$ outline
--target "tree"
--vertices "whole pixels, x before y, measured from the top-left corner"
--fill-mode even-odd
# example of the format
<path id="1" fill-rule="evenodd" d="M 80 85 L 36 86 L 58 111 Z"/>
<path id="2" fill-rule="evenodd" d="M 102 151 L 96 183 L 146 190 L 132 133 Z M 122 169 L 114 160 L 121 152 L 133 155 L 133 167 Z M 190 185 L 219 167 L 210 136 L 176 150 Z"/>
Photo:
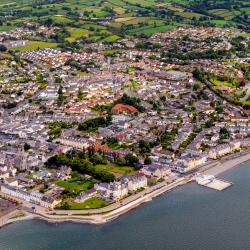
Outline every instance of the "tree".
<path id="1" fill-rule="evenodd" d="M 45 20 L 44 23 L 45 26 L 50 26 L 54 23 L 53 22 L 52 18 L 49 18 Z"/>
<path id="2" fill-rule="evenodd" d="M 0 45 L 0 52 L 4 52 L 8 50 L 7 49 L 5 45 L 1 44 Z"/>
<path id="3" fill-rule="evenodd" d="M 107 160 L 100 154 L 98 153 L 96 153 L 90 157 L 90 161 L 94 164 L 105 164 L 105 165 L 107 164 Z"/>
<path id="4" fill-rule="evenodd" d="M 122 166 L 126 165 L 126 159 L 125 161 L 124 157 L 120 157 L 122 156 L 118 157 L 115 161 L 116 164 L 120 166 Z"/>
<path id="5" fill-rule="evenodd" d="M 106 116 L 108 117 L 99 117 L 91 119 L 79 124 L 78 126 L 78 130 L 83 131 L 91 130 L 95 130 L 99 128 L 100 127 L 106 127 L 110 125 L 112 120 L 112 117 L 110 116 Z"/>
<path id="6" fill-rule="evenodd" d="M 229 138 L 230 133 L 229 132 L 227 129 L 228 128 L 223 127 L 221 128 L 220 129 L 220 137 L 221 139 L 225 139 Z"/>
<path id="7" fill-rule="evenodd" d="M 124 158 L 126 162 L 126 165 L 134 167 L 139 163 L 139 159 L 135 156 L 133 154 L 129 153 L 130 154 L 127 154 Z"/>
<path id="8" fill-rule="evenodd" d="M 143 140 L 140 140 L 139 143 L 140 152 L 141 154 L 148 153 L 151 151 L 151 147 L 150 143 Z"/>
<path id="9" fill-rule="evenodd" d="M 144 164 L 147 165 L 151 164 L 152 162 L 152 161 L 147 155 L 146 158 L 144 160 Z"/>
<path id="10" fill-rule="evenodd" d="M 25 143 L 23 147 L 25 151 L 27 151 L 32 147 L 27 143 Z"/>
<path id="11" fill-rule="evenodd" d="M 222 113 L 223 111 L 223 106 L 221 105 L 217 105 L 215 109 L 217 112 L 218 113 Z"/>
<path id="12" fill-rule="evenodd" d="M 61 206 L 60 208 L 65 210 L 69 210 L 70 208 L 69 204 L 67 203 L 69 202 L 64 202 Z"/>
<path id="13" fill-rule="evenodd" d="M 58 97 L 57 102 L 60 107 L 63 103 L 65 99 L 64 95 L 63 94 L 63 90 L 61 85 L 58 90 Z"/>

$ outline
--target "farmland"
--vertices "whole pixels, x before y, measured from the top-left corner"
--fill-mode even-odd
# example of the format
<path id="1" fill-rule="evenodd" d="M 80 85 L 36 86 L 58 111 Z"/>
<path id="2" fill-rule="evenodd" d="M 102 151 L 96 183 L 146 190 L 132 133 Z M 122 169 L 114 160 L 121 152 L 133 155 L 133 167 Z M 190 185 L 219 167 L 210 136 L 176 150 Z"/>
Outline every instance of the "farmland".
<path id="1" fill-rule="evenodd" d="M 89 31 L 86 29 L 73 28 L 69 27 L 68 30 L 70 34 L 70 37 L 67 38 L 67 41 L 72 42 L 76 41 L 78 38 L 83 37 L 87 37 L 89 35 Z"/>
<path id="2" fill-rule="evenodd" d="M 230 11 L 226 9 L 215 9 L 208 12 L 219 17 L 223 19 L 224 20 L 231 20 L 236 16 L 240 14 L 240 12 L 238 11 Z"/>
<path id="3" fill-rule="evenodd" d="M 0 26 L 0 31 L 7 31 L 12 30 L 16 28 L 15 26 Z"/>
<path id="4" fill-rule="evenodd" d="M 242 29 L 249 33 L 249 23 L 250 3 L 240 0 L 234 1 L 234 5 L 225 1 L 218 3 L 214 1 L 210 1 L 208 5 L 204 5 L 203 1 L 185 0 L 141 0 L 137 1 L 111 0 L 104 2 L 100 0 L 67 0 L 63 1 L 55 0 L 52 2 L 47 0 L 40 3 L 33 1 L 32 5 L 25 1 L 12 2 L 5 0 L 0 0 L 0 27 L 0 32 L 12 30 L 19 26 L 27 23 L 32 24 L 57 26 L 58 30 L 50 39 L 43 36 L 33 40 L 39 40 L 39 42 L 31 41 L 25 46 L 20 48 L 21 51 L 28 51 L 40 48 L 55 47 L 59 44 L 67 43 L 66 44 L 78 42 L 78 40 L 90 42 L 99 42 L 107 44 L 111 44 L 122 38 L 141 37 L 148 37 L 156 33 L 169 31 L 178 27 L 201 26 L 236 27 L 240 24 Z"/>
<path id="5" fill-rule="evenodd" d="M 21 47 L 20 47 L 16 50 L 23 51 L 31 51 L 41 48 L 53 48 L 57 46 L 57 44 L 56 43 L 52 43 L 40 41 L 29 41 L 25 46 Z"/>
<path id="6" fill-rule="evenodd" d="M 227 3 L 227 1 L 220 1 L 220 4 L 211 4 L 211 6 L 203 6 L 202 1 L 196 1 L 192 0 L 188 1 L 180 0 L 164 0 L 160 1 L 152 0 L 142 0 L 136 1 L 130 0 L 126 1 L 120 0 L 111 0 L 104 2 L 97 0 L 77 0 L 55 1 L 52 3 L 46 1 L 35 8 L 27 4 L 28 1 L 12 2 L 5 0 L 0 0 L 0 5 L 3 6 L 0 11 L 1 16 L 9 11 L 17 11 L 22 13 L 9 18 L 8 22 L 13 22 L 21 17 L 30 17 L 31 12 L 33 21 L 45 19 L 49 16 L 58 24 L 69 24 L 74 23 L 75 18 L 80 17 L 82 20 L 87 21 L 85 20 L 96 22 L 97 19 L 102 19 L 108 17 L 111 28 L 114 23 L 121 23 L 126 25 L 135 24 L 145 17 L 150 19 L 154 16 L 159 16 L 161 20 L 171 19 L 173 21 L 184 24 L 188 23 L 190 19 L 194 18 L 199 19 L 204 16 L 205 19 L 214 20 L 219 17 L 224 20 L 231 20 L 238 16 L 240 16 L 243 12 L 249 14 L 250 8 L 249 3 L 239 0 L 233 2 L 238 8 L 231 9 L 231 3 Z M 225 8 L 216 8 L 222 6 Z"/>

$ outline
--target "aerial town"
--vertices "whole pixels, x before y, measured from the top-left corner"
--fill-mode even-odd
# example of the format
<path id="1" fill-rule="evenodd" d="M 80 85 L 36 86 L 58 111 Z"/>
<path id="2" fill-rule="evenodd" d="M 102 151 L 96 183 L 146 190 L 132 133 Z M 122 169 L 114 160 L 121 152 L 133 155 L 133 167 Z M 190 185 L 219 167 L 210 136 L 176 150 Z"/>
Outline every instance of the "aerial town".
<path id="1" fill-rule="evenodd" d="M 73 48 L 51 46 L 46 48 L 24 49 L 31 37 L 50 37 L 60 28 L 55 25 L 48 27 L 26 23 L 13 30 L 0 32 L 0 136 L 1 140 L 0 155 L 0 201 L 1 205 L 0 220 L 4 225 L 9 214 L 18 211 L 19 216 L 36 216 L 50 220 L 80 220 L 99 223 L 117 216 L 161 193 L 193 180 L 198 173 L 231 159 L 249 158 L 250 148 L 250 82 L 249 53 L 250 37 L 240 29 L 213 27 L 202 27 L 178 28 L 143 38 L 123 38 L 113 42 L 103 43 L 99 42 L 83 43 L 83 38 L 78 38 L 79 43 Z"/>

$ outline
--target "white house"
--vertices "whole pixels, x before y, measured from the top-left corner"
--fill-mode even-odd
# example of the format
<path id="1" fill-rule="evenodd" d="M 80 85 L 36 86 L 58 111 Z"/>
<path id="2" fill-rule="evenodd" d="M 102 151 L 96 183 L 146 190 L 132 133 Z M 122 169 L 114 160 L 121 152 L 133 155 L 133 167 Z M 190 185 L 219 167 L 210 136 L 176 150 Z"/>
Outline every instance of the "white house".
<path id="1" fill-rule="evenodd" d="M 127 183 L 128 187 L 128 190 L 131 191 L 135 191 L 141 188 L 143 188 L 147 187 L 147 179 L 145 175 L 136 175 L 127 177 L 124 179 L 125 183 Z"/>

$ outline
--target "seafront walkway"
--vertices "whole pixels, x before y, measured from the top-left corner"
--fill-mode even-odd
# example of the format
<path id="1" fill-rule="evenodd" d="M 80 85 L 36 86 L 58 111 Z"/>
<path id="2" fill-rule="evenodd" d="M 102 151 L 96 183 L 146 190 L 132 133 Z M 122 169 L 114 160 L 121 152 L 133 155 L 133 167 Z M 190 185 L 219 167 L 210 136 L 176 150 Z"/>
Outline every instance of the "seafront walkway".
<path id="1" fill-rule="evenodd" d="M 209 168 L 204 168 L 202 172 L 205 174 L 217 176 L 226 171 L 229 170 L 234 167 L 238 166 L 243 163 L 250 160 L 250 151 L 248 150 L 246 151 L 244 151 L 233 154 L 234 155 L 229 155 L 218 160 L 214 163 L 213 162 L 213 166 Z"/>
<path id="2" fill-rule="evenodd" d="M 97 209 L 71 210 L 54 210 L 50 212 L 46 213 L 55 215 L 56 214 L 61 215 L 65 215 L 65 214 L 69 215 L 73 215 L 82 214 L 80 215 L 87 214 L 85 215 L 94 214 L 102 214 L 110 212 L 122 207 L 126 206 L 132 202 L 136 201 L 141 198 L 148 198 L 155 193 L 163 189 L 171 189 L 176 186 L 180 185 L 186 179 L 182 178 L 177 178 L 179 179 L 175 180 L 171 183 L 168 182 L 170 181 L 163 181 L 159 183 L 154 186 L 147 188 L 144 190 L 136 194 L 130 196 L 126 198 L 119 202 L 114 203 L 106 207 Z"/>
<path id="3" fill-rule="evenodd" d="M 152 200 L 152 198 L 157 196 L 178 186 L 186 184 L 191 179 L 182 177 L 177 179 L 170 183 L 166 180 L 159 183 L 136 194 L 130 196 L 124 199 L 120 202 L 113 203 L 109 206 L 102 208 L 97 209 L 73 210 L 56 210 L 50 211 L 40 206 L 36 205 L 35 211 L 31 209 L 32 204 L 26 201 L 22 201 L 22 210 L 31 214 L 35 217 L 41 218 L 51 222 L 72 221 L 80 222 L 97 223 L 103 223 L 113 219 L 123 214 L 145 202 Z M 17 200 L 21 202 L 18 198 Z"/>
<path id="4" fill-rule="evenodd" d="M 104 223 L 111 220 L 116 218 L 121 215 L 136 207 L 145 202 L 152 200 L 152 198 L 157 196 L 174 188 L 178 186 L 186 184 L 190 179 L 180 178 L 170 184 L 168 184 L 164 181 L 158 184 L 153 187 L 143 191 L 139 193 L 134 197 L 130 197 L 126 198 L 126 204 L 124 199 L 122 203 L 119 202 L 107 207 L 101 209 L 81 210 L 55 210 L 49 213 L 36 213 L 36 215 L 49 221 L 57 222 L 64 221 L 88 222 L 91 223 Z"/>
<path id="5" fill-rule="evenodd" d="M 132 195 L 126 198 L 119 202 L 114 203 L 109 206 L 102 208 L 97 209 L 73 210 L 57 210 L 49 211 L 43 207 L 37 206 L 35 212 L 31 208 L 31 204 L 27 202 L 23 201 L 22 205 L 22 209 L 30 214 L 29 218 L 38 218 L 46 220 L 50 222 L 57 222 L 72 221 L 76 222 L 101 224 L 112 220 L 138 206 L 143 203 L 151 200 L 155 197 L 161 194 L 171 190 L 177 187 L 185 184 L 193 180 L 194 173 L 183 177 L 179 177 L 171 182 L 165 180 L 138 193 Z M 199 170 L 200 173 L 208 174 L 212 174 L 216 176 L 234 167 L 238 166 L 242 163 L 250 160 L 250 151 L 248 150 L 224 157 L 219 160 L 212 161 L 201 167 Z"/>

